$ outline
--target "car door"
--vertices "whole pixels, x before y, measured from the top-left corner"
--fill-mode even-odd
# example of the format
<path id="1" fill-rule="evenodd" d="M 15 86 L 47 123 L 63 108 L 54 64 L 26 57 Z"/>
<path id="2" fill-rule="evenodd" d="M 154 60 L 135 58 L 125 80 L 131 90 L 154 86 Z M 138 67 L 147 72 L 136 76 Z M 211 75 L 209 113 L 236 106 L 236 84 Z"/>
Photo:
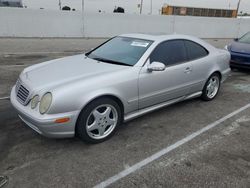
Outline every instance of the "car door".
<path id="1" fill-rule="evenodd" d="M 202 90 L 205 83 L 208 77 L 207 78 L 210 68 L 211 68 L 211 64 L 210 62 L 211 60 L 208 55 L 210 55 L 209 54 L 208 50 L 199 44 L 193 41 L 188 40 L 184 40 L 185 46 L 187 50 L 187 52 L 188 58 L 190 63 L 192 63 L 192 74 L 190 78 L 190 93 L 193 93 L 198 92 Z"/>
<path id="2" fill-rule="evenodd" d="M 171 40 L 160 43 L 154 50 L 151 54 L 147 62 L 141 70 L 139 76 L 139 108 L 141 109 L 173 99 L 176 99 L 183 96 L 187 95 L 189 92 L 190 76 L 192 73 L 192 65 L 188 62 L 186 49 L 183 40 Z M 154 62 L 160 62 L 165 64 L 166 68 L 162 71 L 149 71 L 147 66 Z"/>

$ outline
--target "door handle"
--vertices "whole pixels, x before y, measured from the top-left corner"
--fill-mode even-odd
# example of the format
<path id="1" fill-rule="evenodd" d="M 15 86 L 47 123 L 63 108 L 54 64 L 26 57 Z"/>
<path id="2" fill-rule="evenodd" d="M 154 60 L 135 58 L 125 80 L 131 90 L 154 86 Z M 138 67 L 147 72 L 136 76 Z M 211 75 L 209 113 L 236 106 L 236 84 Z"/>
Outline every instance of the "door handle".
<path id="1" fill-rule="evenodd" d="M 186 67 L 185 71 L 183 72 L 187 73 L 190 73 L 192 71 L 191 67 Z"/>

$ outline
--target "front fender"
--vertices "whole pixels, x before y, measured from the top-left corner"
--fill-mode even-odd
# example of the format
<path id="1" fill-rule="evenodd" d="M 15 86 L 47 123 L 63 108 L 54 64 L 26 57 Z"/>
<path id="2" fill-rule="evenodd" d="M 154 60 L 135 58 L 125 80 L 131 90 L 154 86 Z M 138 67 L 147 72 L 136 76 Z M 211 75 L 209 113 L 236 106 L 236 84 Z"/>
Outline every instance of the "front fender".
<path id="1" fill-rule="evenodd" d="M 67 84 L 67 85 L 56 88 L 51 92 L 53 96 L 53 100 L 52 104 L 48 113 L 50 114 L 61 113 L 72 111 L 80 110 L 84 108 L 89 102 L 99 97 L 107 95 L 113 96 L 119 99 L 122 103 L 124 107 L 124 112 L 125 114 L 138 109 L 138 73 L 141 68 L 135 68 L 128 71 L 121 72 L 117 75 L 113 74 L 110 76 L 94 78 L 87 80 L 71 83 Z"/>

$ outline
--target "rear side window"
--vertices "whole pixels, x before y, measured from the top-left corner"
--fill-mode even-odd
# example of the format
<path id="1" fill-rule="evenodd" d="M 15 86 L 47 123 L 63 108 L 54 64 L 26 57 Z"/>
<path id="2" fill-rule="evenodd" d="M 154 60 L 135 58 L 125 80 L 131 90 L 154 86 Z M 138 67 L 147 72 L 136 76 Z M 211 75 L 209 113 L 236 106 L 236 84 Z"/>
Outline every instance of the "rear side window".
<path id="1" fill-rule="evenodd" d="M 208 55 L 208 51 L 205 48 L 198 44 L 194 42 L 190 41 L 185 40 L 187 41 L 185 41 L 185 46 L 186 46 L 189 59 L 189 60 L 193 60 L 198 59 L 204 57 Z"/>
<path id="2" fill-rule="evenodd" d="M 151 63 L 155 61 L 158 62 L 164 63 L 166 66 L 170 66 L 176 64 L 177 64 L 188 61 L 187 60 L 187 54 L 184 42 L 181 40 L 170 40 L 172 41 L 167 41 L 162 43 L 157 46 L 150 56 L 150 61 Z"/>

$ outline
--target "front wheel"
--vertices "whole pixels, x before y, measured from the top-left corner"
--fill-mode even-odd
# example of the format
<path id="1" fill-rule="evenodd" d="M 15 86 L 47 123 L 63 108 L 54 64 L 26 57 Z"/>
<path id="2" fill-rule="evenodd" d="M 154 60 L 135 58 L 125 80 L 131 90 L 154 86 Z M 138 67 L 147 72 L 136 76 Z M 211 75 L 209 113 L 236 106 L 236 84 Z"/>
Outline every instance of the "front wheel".
<path id="1" fill-rule="evenodd" d="M 79 117 L 78 120 L 76 127 L 76 131 L 78 136 L 84 141 L 90 143 L 99 143 L 104 141 L 111 137 L 115 132 L 117 128 L 121 123 L 122 117 L 121 110 L 118 104 L 113 100 L 109 98 L 101 98 L 92 102 L 84 108 Z"/>
<path id="2" fill-rule="evenodd" d="M 207 81 L 203 89 L 203 90 L 201 98 L 206 101 L 210 101 L 214 99 L 217 95 L 219 91 L 220 87 L 220 75 L 217 73 L 215 73 L 211 75 Z"/>

